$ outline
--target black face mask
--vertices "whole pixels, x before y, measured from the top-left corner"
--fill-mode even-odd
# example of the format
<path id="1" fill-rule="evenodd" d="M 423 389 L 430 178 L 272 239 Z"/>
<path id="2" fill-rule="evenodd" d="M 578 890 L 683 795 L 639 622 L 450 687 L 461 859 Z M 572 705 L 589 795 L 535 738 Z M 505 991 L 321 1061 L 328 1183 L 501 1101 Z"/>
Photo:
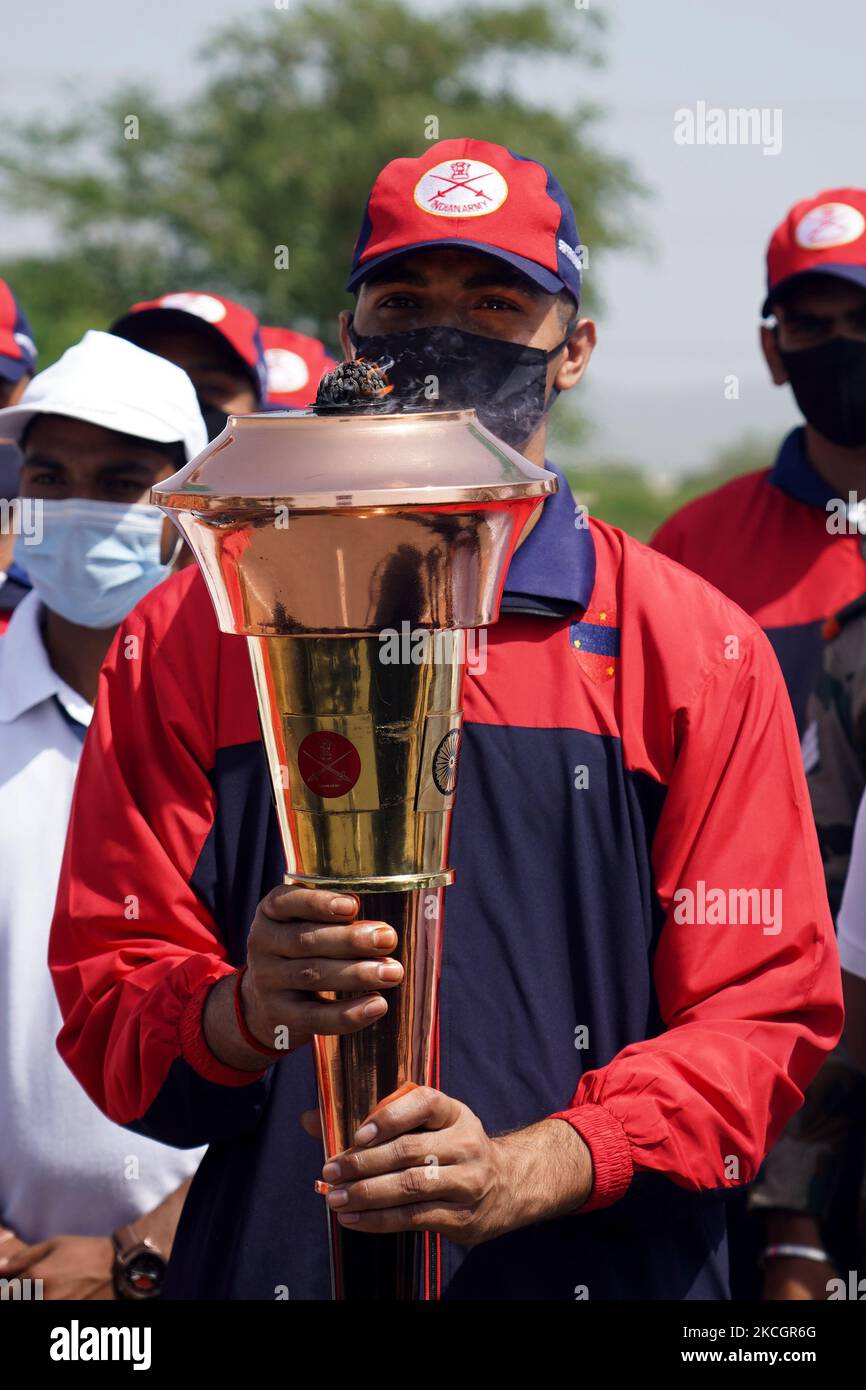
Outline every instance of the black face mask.
<path id="1" fill-rule="evenodd" d="M 204 400 L 201 396 L 197 395 L 198 405 L 204 421 L 209 442 L 216 438 L 226 426 L 228 414 Z"/>
<path id="2" fill-rule="evenodd" d="M 798 404 L 807 421 L 825 438 L 838 445 L 851 448 L 866 445 L 866 341 L 838 337 L 818 346 L 798 351 L 778 351 Z"/>
<path id="3" fill-rule="evenodd" d="M 394 390 L 389 399 L 397 409 L 412 407 L 433 410 L 474 408 L 482 424 L 509 445 L 519 449 L 528 440 L 559 393 L 556 387 L 546 396 L 548 363 L 561 351 L 571 332 L 550 352 L 449 327 L 437 326 L 379 335 L 357 335 L 350 320 L 347 333 L 358 355 L 383 367 Z"/>

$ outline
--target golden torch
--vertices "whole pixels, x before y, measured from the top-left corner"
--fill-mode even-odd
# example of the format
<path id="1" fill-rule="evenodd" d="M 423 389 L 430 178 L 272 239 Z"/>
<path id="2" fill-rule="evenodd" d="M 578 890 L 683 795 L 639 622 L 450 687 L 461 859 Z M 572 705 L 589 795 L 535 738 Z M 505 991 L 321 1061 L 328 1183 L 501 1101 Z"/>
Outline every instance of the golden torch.
<path id="1" fill-rule="evenodd" d="M 334 408 L 230 417 L 222 435 L 152 494 L 187 539 L 209 590 L 221 630 L 247 639 L 289 883 L 352 892 L 360 898 L 360 917 L 386 921 L 396 930 L 404 983 L 388 993 L 388 1013 L 380 1020 L 350 1036 L 316 1036 L 314 1049 L 326 1157 L 351 1147 L 353 1134 L 373 1108 L 399 1088 L 433 1082 L 443 889 L 454 878 L 446 857 L 456 787 L 467 633 L 495 622 L 509 559 L 527 521 L 558 481 L 483 428 L 472 410 L 387 414 Z M 334 1298 L 424 1299 L 435 1295 L 435 1240 L 416 1233 L 379 1236 L 347 1231 L 328 1213 Z"/>

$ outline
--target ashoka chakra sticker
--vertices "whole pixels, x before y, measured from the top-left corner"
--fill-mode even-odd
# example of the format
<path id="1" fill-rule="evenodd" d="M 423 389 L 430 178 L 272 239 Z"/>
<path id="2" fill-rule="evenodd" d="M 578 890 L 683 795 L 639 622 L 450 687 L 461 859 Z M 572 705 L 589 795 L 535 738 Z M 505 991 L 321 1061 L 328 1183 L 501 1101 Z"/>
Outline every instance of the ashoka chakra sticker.
<path id="1" fill-rule="evenodd" d="M 455 789 L 457 777 L 457 764 L 460 739 L 460 731 L 456 728 L 448 731 L 437 746 L 432 761 L 432 774 L 435 785 L 442 795 L 450 795 Z"/>

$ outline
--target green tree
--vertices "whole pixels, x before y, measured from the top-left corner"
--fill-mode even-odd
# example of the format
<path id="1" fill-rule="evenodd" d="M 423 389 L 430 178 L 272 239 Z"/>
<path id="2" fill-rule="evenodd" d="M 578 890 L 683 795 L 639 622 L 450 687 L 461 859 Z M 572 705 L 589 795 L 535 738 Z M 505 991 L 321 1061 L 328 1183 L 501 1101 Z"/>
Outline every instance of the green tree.
<path id="1" fill-rule="evenodd" d="M 504 144 L 550 163 L 575 201 L 583 243 L 591 250 L 590 303 L 597 252 L 625 244 L 628 201 L 640 190 L 626 163 L 598 147 L 598 110 L 578 101 L 564 116 L 515 95 L 521 65 L 530 59 L 546 67 L 566 61 L 572 90 L 581 68 L 597 62 L 598 15 L 552 3 L 529 3 L 522 7 L 458 5 L 426 18 L 399 0 L 318 0 L 272 14 L 251 28 L 233 27 L 212 37 L 202 52 L 205 79 L 195 95 L 171 108 L 159 107 L 142 87 L 123 89 L 80 120 L 47 119 L 2 132 L 0 174 L 10 203 L 49 214 L 56 229 L 52 255 L 23 255 L 0 266 L 29 310 L 46 364 L 89 326 L 104 326 L 130 303 L 171 289 L 202 288 L 238 296 L 269 321 L 316 333 L 335 347 L 335 313 L 347 300 L 342 286 L 367 193 L 375 173 L 388 159 L 422 152 L 430 139 L 469 134 Z"/>

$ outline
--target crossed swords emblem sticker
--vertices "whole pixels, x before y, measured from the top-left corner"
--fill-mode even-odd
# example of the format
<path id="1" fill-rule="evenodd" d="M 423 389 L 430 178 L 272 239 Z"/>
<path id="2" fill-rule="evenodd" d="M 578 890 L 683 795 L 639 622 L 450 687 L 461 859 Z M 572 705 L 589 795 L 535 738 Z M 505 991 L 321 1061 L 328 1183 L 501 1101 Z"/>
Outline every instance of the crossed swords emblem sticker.
<path id="1" fill-rule="evenodd" d="M 356 784 L 361 772 L 361 758 L 355 745 L 341 734 L 331 731 L 317 731 L 309 734 L 303 739 L 298 749 L 298 765 L 303 781 L 310 790 L 322 798 L 331 798 L 346 795 Z"/>
<path id="2" fill-rule="evenodd" d="M 454 217 L 482 216 L 499 208 L 508 196 L 508 184 L 503 175 L 494 167 L 479 161 L 445 161 L 426 172 L 419 180 L 414 190 L 414 202 L 425 211 L 437 216 Z"/>

